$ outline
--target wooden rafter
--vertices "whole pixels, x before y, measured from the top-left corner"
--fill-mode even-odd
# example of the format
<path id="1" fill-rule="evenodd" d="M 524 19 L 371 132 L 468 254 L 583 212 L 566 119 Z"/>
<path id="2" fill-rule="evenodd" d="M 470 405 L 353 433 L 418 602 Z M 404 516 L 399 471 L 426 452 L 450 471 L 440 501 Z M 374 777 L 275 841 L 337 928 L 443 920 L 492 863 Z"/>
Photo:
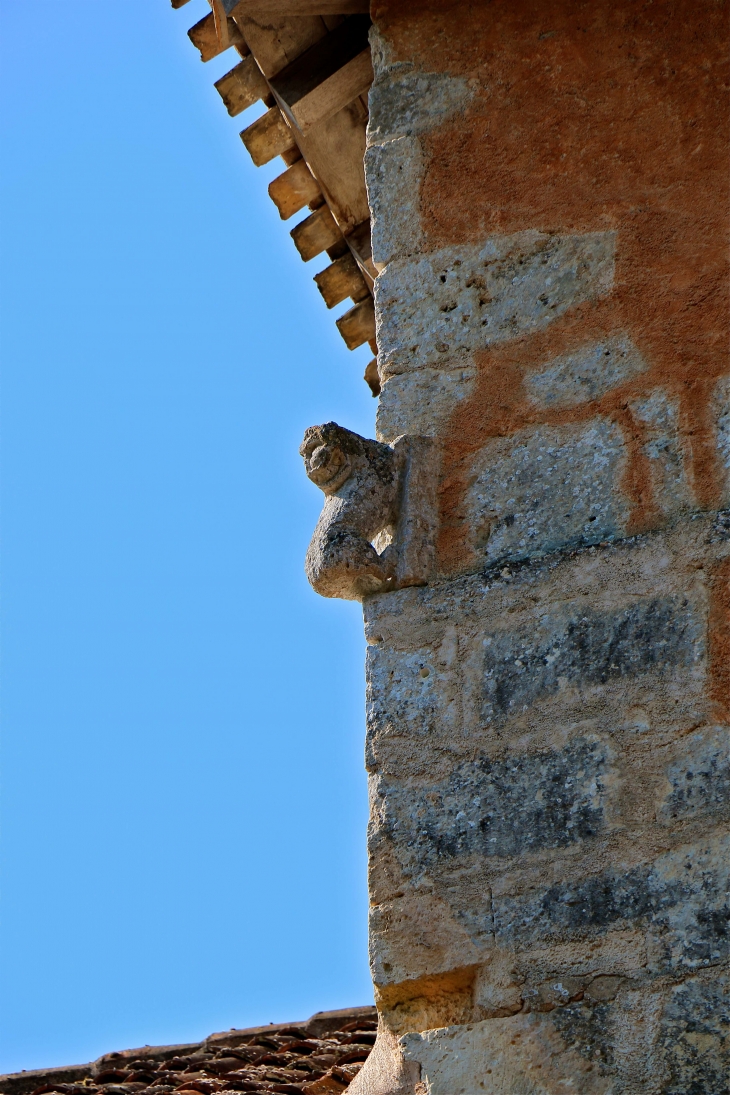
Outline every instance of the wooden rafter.
<path id="1" fill-rule="evenodd" d="M 349 297 L 354 305 L 336 323 L 350 350 L 368 341 L 377 354 L 372 293 L 376 273 L 371 260 L 369 212 L 363 166 L 367 117 L 366 94 L 373 77 L 368 38 L 368 3 L 354 0 L 209 0 L 213 11 L 188 31 L 204 62 L 233 46 L 243 59 L 215 84 L 231 117 L 262 100 L 269 110 L 241 132 L 242 141 L 258 166 L 281 155 L 287 169 L 269 184 L 269 193 L 284 220 L 307 206 L 313 211 L 290 232 L 304 262 L 326 251 L 333 263 L 314 277 L 328 308 Z M 377 362 L 369 362 L 365 378 L 374 395 L 378 394 Z M 173 7 L 182 7 L 188 0 L 172 0 Z"/>

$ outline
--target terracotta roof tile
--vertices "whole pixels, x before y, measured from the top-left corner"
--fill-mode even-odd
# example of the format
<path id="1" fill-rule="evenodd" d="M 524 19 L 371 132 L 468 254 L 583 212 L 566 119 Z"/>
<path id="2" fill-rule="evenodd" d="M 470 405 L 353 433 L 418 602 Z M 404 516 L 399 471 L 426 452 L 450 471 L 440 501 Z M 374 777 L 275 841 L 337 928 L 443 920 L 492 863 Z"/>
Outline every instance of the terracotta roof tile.
<path id="1" fill-rule="evenodd" d="M 318 1013 L 302 1023 L 279 1024 L 215 1033 L 200 1043 L 141 1048 L 109 1053 L 90 1064 L 21 1072 L 0 1077 L 0 1095 L 179 1095 L 184 1091 L 196 1095 L 233 1095 L 240 1092 L 279 1093 L 295 1095 L 329 1095 L 344 1091 L 364 1063 L 374 1043 L 377 1024 L 375 1007 L 360 1008 Z"/>

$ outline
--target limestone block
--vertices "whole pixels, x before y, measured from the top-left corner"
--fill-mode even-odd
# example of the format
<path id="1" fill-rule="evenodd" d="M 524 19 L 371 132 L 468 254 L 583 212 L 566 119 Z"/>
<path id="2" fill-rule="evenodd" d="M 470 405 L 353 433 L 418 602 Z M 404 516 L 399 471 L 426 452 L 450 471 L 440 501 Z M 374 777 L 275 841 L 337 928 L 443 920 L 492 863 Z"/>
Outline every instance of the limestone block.
<path id="1" fill-rule="evenodd" d="M 720 377 L 714 389 L 713 404 L 713 412 L 721 469 L 723 478 L 722 489 L 722 504 L 730 506 L 730 376 Z"/>
<path id="2" fill-rule="evenodd" d="M 418 786 L 381 777 L 375 792 L 382 802 L 381 833 L 394 843 L 409 874 L 436 873 L 454 859 L 475 854 L 479 857 L 513 856 L 537 849 L 558 848 L 593 837 L 603 825 L 604 774 L 607 762 L 604 744 L 575 738 L 564 750 L 521 755 L 512 753 L 503 759 L 484 757 L 456 766 L 447 779 Z"/>
<path id="3" fill-rule="evenodd" d="M 365 158 L 366 182 L 371 213 L 372 257 L 377 268 L 381 269 L 393 258 L 411 254 L 419 250 L 421 244 L 420 193 L 425 166 L 418 134 L 440 124 L 456 111 L 464 109 L 472 93 L 469 84 L 462 78 L 440 73 L 418 72 L 412 65 L 386 60 L 387 44 L 376 31 L 372 33 L 375 80 L 369 93 L 368 147 Z"/>
<path id="4" fill-rule="evenodd" d="M 667 824 L 673 824 L 679 820 L 714 815 L 723 815 L 730 812 L 730 727 L 707 727 L 680 740 L 672 749 L 673 758 L 667 767 L 665 792 L 657 807 L 657 818 Z"/>
<path id="5" fill-rule="evenodd" d="M 507 438 L 497 438 L 487 443 L 473 459 L 466 508 L 475 551 L 483 557 L 488 565 L 526 558 L 582 542 L 593 543 L 624 533 L 631 509 L 620 488 L 627 458 L 620 429 L 606 418 L 596 418 L 587 422 L 562 426 L 526 428 Z"/>
<path id="6" fill-rule="evenodd" d="M 474 90 L 464 78 L 442 73 L 418 71 L 412 64 L 399 62 L 383 64 L 381 50 L 373 54 L 375 79 L 369 93 L 368 145 L 377 144 L 428 130 L 445 121 L 450 115 L 465 108 Z"/>
<path id="7" fill-rule="evenodd" d="M 424 169 L 423 157 L 419 140 L 416 136 L 402 136 L 385 144 L 368 147 L 365 156 L 365 172 L 371 216 L 371 229 L 372 257 L 377 269 L 381 269 L 393 258 L 409 255 L 420 250 L 422 239 L 420 208 L 420 192 Z"/>
<path id="8" fill-rule="evenodd" d="M 389 985 L 398 985 L 475 965 L 484 961 L 491 936 L 473 932 L 455 913 L 448 901 L 436 889 L 432 881 L 425 879 L 408 887 L 407 892 L 371 906 L 369 917 L 370 963 L 374 982 L 381 991 Z M 480 909 L 469 909 L 470 917 L 477 919 Z"/>
<path id="9" fill-rule="evenodd" d="M 484 682 L 483 719 L 488 723 L 501 724 L 512 714 L 525 710 L 543 696 L 557 693 L 574 682 L 582 686 L 603 685 L 612 680 L 627 679 L 653 671 L 666 676 L 675 667 L 690 668 L 700 665 L 704 654 L 704 620 L 696 605 L 682 595 L 649 597 L 601 609 L 568 603 L 554 608 L 524 628 L 495 630 L 484 639 Z"/>
<path id="10" fill-rule="evenodd" d="M 657 858 L 653 863 L 639 865 L 622 872 L 615 870 L 576 879 L 522 895 L 495 895 L 493 899 L 495 940 L 509 947 L 549 938 L 566 939 L 573 934 L 585 937 L 615 928 L 624 928 L 637 921 L 647 926 L 650 943 L 650 965 L 655 971 L 690 970 L 725 962 L 730 952 L 728 893 L 730 882 L 730 836 L 721 832 L 695 845 L 687 845 Z"/>
<path id="11" fill-rule="evenodd" d="M 368 647 L 366 669 L 367 691 L 367 719 L 366 762 L 371 770 L 378 765 L 378 752 L 384 741 L 400 740 L 410 755 L 409 772 L 425 762 L 429 771 L 433 775 L 433 757 L 423 753 L 427 743 L 431 749 L 435 741 L 459 734 L 462 718 L 458 679 L 453 667 L 453 661 L 456 651 L 447 640 L 435 651 L 427 647 L 407 653 L 400 652 L 385 644 Z"/>
<path id="12" fill-rule="evenodd" d="M 549 1014 L 521 1013 L 513 1016 L 404 1034 L 398 1041 L 404 1067 L 417 1068 L 421 1082 L 410 1090 L 435 1095 L 514 1095 L 557 1095 L 571 1089 L 583 1093 L 629 1093 L 643 1091 L 664 1095 L 725 1095 L 730 1074 L 730 1014 L 728 1010 L 729 983 L 726 973 L 715 972 L 712 977 L 692 977 L 676 985 L 652 987 L 615 978 L 598 978 L 580 999 L 551 1007 Z"/>
<path id="13" fill-rule="evenodd" d="M 450 246 L 429 253 L 391 261 L 375 282 L 375 299 L 380 368 L 384 376 L 426 366 L 443 367 L 480 349 L 545 327 L 572 306 L 607 293 L 613 285 L 615 235 L 611 232 L 560 236 L 530 231 L 488 238 L 481 243 Z"/>
<path id="14" fill-rule="evenodd" d="M 686 458 L 678 427 L 679 407 L 677 400 L 671 399 L 662 389 L 656 389 L 644 398 L 630 402 L 630 407 L 636 418 L 644 424 L 646 435 L 643 451 L 649 460 L 654 502 L 667 517 L 694 507 L 694 498 L 686 473 Z"/>
<path id="15" fill-rule="evenodd" d="M 417 434 L 423 436 L 439 436 L 443 431 L 456 407 L 471 395 L 474 388 L 477 372 L 473 366 L 452 370 L 421 369 L 415 372 L 391 376 L 382 387 L 376 418 L 376 435 L 380 440 L 391 441 L 402 434 Z"/>
<path id="16" fill-rule="evenodd" d="M 691 978 L 671 989 L 662 1012 L 659 1039 L 660 1051 L 666 1073 L 666 1085 L 663 1090 L 669 1095 L 682 1095 L 686 1093 L 716 1093 L 722 1095 L 730 1090 L 730 979 L 725 975 L 709 980 Z"/>
<path id="17" fill-rule="evenodd" d="M 528 395 L 537 406 L 545 409 L 574 406 L 600 399 L 604 394 L 626 382 L 646 369 L 646 363 L 637 348 L 626 334 L 620 333 L 599 342 L 590 344 L 575 352 L 557 357 L 526 376 L 524 382 Z"/>
<path id="18" fill-rule="evenodd" d="M 611 1079 L 599 1070 L 589 1056 L 569 1047 L 550 1019 L 533 1015 L 519 1015 L 508 1018 L 498 1018 L 471 1025 L 456 1026 L 405 1035 L 400 1039 L 404 1060 L 420 1065 L 422 1090 L 430 1095 L 512 1095 L 518 1091 L 528 1095 L 549 1095 L 574 1090 L 582 1095 L 608 1095 L 612 1088 Z"/>

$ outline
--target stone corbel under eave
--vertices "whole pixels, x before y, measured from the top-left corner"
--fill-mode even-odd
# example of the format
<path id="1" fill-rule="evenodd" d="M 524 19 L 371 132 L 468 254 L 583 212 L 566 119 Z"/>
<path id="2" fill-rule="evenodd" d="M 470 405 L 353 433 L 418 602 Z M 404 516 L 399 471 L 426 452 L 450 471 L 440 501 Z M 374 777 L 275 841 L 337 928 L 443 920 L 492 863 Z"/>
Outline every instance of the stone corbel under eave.
<path id="1" fill-rule="evenodd" d="M 305 567 L 311 586 L 323 596 L 360 600 L 371 594 L 409 586 L 427 584 L 434 571 L 437 518 L 438 448 L 432 438 L 401 436 L 391 446 L 362 437 L 332 422 L 307 429 L 300 451 L 308 477 L 325 493 L 325 504 L 307 552 Z"/>

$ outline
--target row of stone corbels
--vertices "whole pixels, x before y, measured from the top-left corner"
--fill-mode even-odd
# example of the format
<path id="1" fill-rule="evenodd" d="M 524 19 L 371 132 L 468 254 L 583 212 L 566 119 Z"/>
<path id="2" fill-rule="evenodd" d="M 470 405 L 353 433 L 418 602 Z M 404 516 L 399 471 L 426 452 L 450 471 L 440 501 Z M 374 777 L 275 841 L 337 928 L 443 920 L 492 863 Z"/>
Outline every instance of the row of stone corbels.
<path id="1" fill-rule="evenodd" d="M 212 11 L 190 29 L 189 36 L 205 62 L 233 47 L 243 59 L 214 84 L 232 118 L 261 101 L 269 110 L 241 132 L 241 139 L 258 167 L 280 155 L 287 169 L 269 184 L 269 193 L 284 221 L 308 206 L 312 212 L 290 232 L 304 262 L 326 252 L 332 263 L 313 278 L 330 309 L 349 297 L 355 305 L 335 322 L 347 346 L 352 350 L 367 342 L 376 354 L 373 284 L 376 273 L 371 257 L 369 212 L 363 164 L 367 118 L 366 94 L 373 78 L 368 32 L 367 5 L 358 0 L 277 0 L 268 15 L 257 2 L 254 9 L 244 0 L 210 0 Z M 374 395 L 380 394 L 376 361 L 369 363 L 365 377 Z M 180 7 L 188 0 L 172 0 L 173 7 Z M 330 14 L 327 9 L 336 7 L 339 14 Z"/>

